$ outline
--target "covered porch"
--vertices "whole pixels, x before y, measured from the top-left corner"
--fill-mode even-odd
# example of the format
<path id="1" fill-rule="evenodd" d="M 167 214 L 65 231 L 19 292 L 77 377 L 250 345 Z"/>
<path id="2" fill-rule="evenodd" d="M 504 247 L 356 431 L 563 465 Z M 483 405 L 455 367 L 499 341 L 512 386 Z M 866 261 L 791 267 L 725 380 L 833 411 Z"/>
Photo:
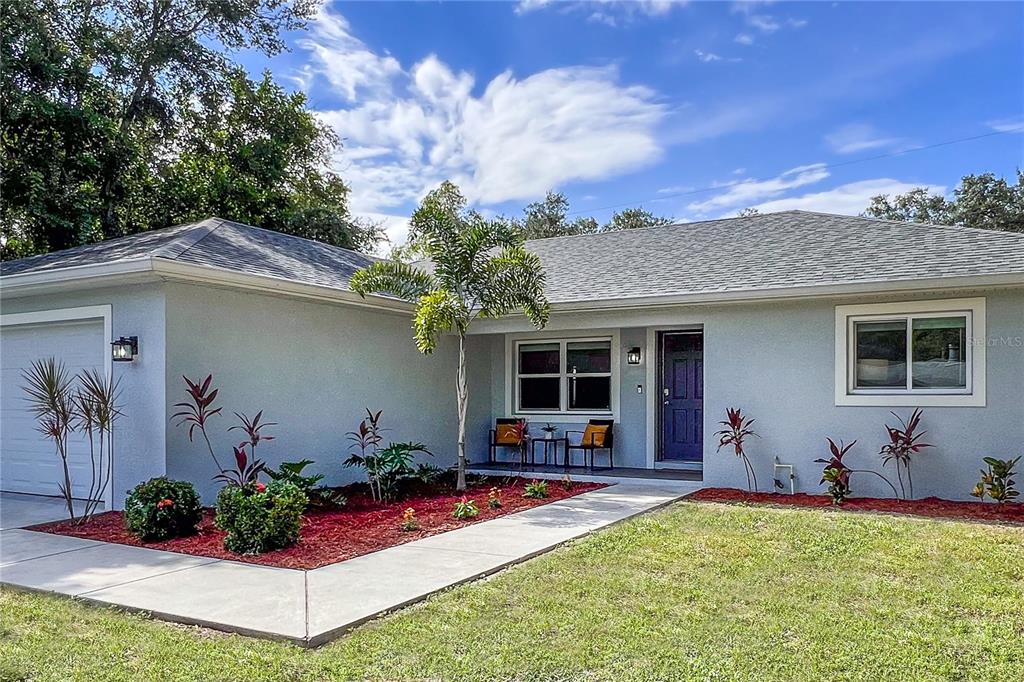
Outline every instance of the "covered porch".
<path id="1" fill-rule="evenodd" d="M 604 325 L 593 315 L 556 315 L 545 330 L 532 330 L 522 320 L 480 320 L 469 349 L 470 403 L 468 447 L 471 470 L 482 473 L 504 472 L 560 479 L 568 473 L 574 480 L 628 479 L 632 480 L 702 482 L 705 452 L 704 365 L 704 320 L 689 319 L 639 326 L 627 318 L 636 311 L 625 311 L 620 326 Z M 525 420 L 528 438 L 522 448 L 495 445 L 498 420 Z M 610 423 L 612 447 L 587 451 L 578 449 L 588 424 Z M 570 467 L 565 467 L 568 448 Z"/>

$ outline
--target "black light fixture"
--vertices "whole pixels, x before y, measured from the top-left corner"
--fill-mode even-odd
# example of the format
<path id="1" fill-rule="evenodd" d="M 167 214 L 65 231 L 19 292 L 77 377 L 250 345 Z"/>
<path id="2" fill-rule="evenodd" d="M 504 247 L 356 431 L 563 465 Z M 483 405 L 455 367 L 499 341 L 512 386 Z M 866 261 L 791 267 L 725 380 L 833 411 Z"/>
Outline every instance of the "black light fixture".
<path id="1" fill-rule="evenodd" d="M 112 360 L 119 362 L 131 362 L 138 353 L 138 336 L 132 336 L 130 337 L 121 337 L 115 341 L 111 342 L 112 350 Z"/>
<path id="2" fill-rule="evenodd" d="M 632 365 L 639 365 L 641 361 L 641 347 L 633 347 L 628 350 L 627 355 L 627 364 Z"/>

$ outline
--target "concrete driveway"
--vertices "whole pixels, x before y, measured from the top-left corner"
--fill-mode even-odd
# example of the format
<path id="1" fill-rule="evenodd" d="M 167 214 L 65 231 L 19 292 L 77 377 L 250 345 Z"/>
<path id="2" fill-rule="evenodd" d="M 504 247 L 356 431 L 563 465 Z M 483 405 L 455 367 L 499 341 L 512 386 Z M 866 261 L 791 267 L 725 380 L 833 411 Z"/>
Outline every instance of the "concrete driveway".
<path id="1" fill-rule="evenodd" d="M 0 493 L 0 530 L 26 527 L 48 522 L 62 520 L 68 518 L 64 500 L 60 498 L 14 493 Z M 82 503 L 76 503 L 76 511 L 80 511 Z"/>

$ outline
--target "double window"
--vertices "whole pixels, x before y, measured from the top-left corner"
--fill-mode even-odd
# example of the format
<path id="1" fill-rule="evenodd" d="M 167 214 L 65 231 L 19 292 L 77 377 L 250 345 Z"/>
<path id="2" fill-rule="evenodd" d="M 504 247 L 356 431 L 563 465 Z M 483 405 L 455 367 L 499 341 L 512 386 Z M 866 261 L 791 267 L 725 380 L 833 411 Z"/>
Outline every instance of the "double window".
<path id="1" fill-rule="evenodd" d="M 515 396 L 517 412 L 524 413 L 609 413 L 612 409 L 612 340 L 607 338 L 536 341 L 520 341 L 515 344 Z"/>
<path id="2" fill-rule="evenodd" d="M 984 404 L 984 345 L 975 343 L 984 324 L 984 299 L 960 299 L 948 301 L 837 307 L 837 404 L 888 405 L 965 405 Z"/>

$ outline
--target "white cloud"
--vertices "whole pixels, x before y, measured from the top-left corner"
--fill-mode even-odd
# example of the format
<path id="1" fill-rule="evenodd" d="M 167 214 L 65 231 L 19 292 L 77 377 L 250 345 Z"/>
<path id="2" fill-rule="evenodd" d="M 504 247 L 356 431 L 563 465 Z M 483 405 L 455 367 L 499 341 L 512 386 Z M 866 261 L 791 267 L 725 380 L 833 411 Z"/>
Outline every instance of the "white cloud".
<path id="1" fill-rule="evenodd" d="M 618 25 L 615 19 L 609 12 L 615 10 L 627 20 L 638 14 L 651 17 L 663 16 L 675 8 L 688 4 L 689 0 L 590 0 L 586 1 L 574 0 L 519 0 L 514 13 L 521 15 L 537 10 L 558 7 L 562 12 L 584 11 L 588 12 L 588 20 L 601 22 L 613 26 Z M 592 11 L 596 5 L 608 9 L 605 11 Z"/>
<path id="2" fill-rule="evenodd" d="M 698 49 L 694 51 L 699 61 L 706 63 L 717 61 L 721 61 L 722 57 L 714 53 L 703 52 L 703 51 Z"/>
<path id="3" fill-rule="evenodd" d="M 989 121 L 986 123 L 992 130 L 1003 133 L 1018 132 L 1024 132 L 1024 117 L 1008 118 Z"/>
<path id="4" fill-rule="evenodd" d="M 826 135 L 825 140 L 832 150 L 839 154 L 851 154 L 876 149 L 892 147 L 902 144 L 904 141 L 899 138 L 883 136 L 872 125 L 855 123 L 846 125 Z"/>
<path id="5" fill-rule="evenodd" d="M 805 19 L 801 19 L 789 18 L 786 22 L 788 26 L 795 29 L 799 29 L 807 26 L 809 22 Z"/>
<path id="6" fill-rule="evenodd" d="M 825 191 L 778 199 L 757 204 L 753 207 L 764 213 L 788 210 L 803 210 L 850 215 L 859 215 L 869 206 L 872 197 L 882 194 L 892 195 L 905 193 L 917 187 L 926 186 L 931 193 L 945 194 L 947 187 L 939 185 L 925 185 L 904 182 L 887 178 L 879 178 L 847 183 Z"/>
<path id="7" fill-rule="evenodd" d="M 829 177 L 829 173 L 821 162 L 797 167 L 786 171 L 775 177 L 763 180 L 749 179 L 728 182 L 721 185 L 727 190 L 709 199 L 689 204 L 688 209 L 700 213 L 725 209 L 731 207 L 747 207 L 758 201 L 781 194 L 788 190 L 819 182 Z"/>
<path id="8" fill-rule="evenodd" d="M 349 22 L 341 15 L 329 12 L 326 7 L 321 7 L 311 24 L 309 36 L 299 40 L 297 45 L 313 54 L 314 66 L 306 65 L 301 72 L 301 81 L 308 89 L 313 77 L 310 69 L 326 77 L 333 86 L 341 91 L 349 101 L 354 100 L 358 91 L 363 90 L 373 93 L 388 89 L 392 78 L 402 72 L 399 62 L 391 56 L 379 56 L 367 49 L 364 43 L 351 34 Z"/>
<path id="9" fill-rule="evenodd" d="M 693 186 L 685 185 L 675 185 L 673 186 L 664 187 L 657 190 L 657 194 L 680 194 L 693 191 L 695 189 Z"/>
<path id="10" fill-rule="evenodd" d="M 780 24 L 775 18 L 770 15 L 751 14 L 746 17 L 746 22 L 751 26 L 759 30 L 764 33 L 773 33 L 781 28 Z"/>
<path id="11" fill-rule="evenodd" d="M 736 35 L 734 39 L 735 42 L 744 45 L 752 45 L 754 42 L 754 38 L 750 35 L 745 33 L 741 33 Z"/>
<path id="12" fill-rule="evenodd" d="M 481 92 L 472 73 L 454 71 L 434 54 L 406 69 L 394 57 L 378 55 L 351 34 L 347 20 L 330 10 L 322 10 L 300 47 L 314 54 L 311 89 L 325 82 L 351 101 L 351 105 L 317 113 L 345 142 L 336 159 L 337 169 L 352 186 L 352 210 L 357 213 L 393 214 L 396 207 L 406 208 L 445 178 L 457 182 L 471 202 L 483 205 L 542 197 L 547 190 L 577 180 L 603 180 L 657 161 L 663 151 L 654 134 L 667 111 L 655 92 L 647 87 L 620 84 L 617 68 L 573 66 L 550 69 L 520 78 L 507 71 L 486 82 Z"/>

